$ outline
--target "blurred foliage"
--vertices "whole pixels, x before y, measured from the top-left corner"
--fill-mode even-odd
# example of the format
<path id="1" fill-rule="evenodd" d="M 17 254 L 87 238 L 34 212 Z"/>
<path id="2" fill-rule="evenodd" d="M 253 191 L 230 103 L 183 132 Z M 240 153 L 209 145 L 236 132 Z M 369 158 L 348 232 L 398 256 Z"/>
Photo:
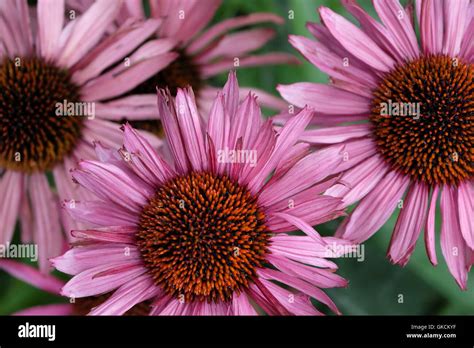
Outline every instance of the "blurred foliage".
<path id="1" fill-rule="evenodd" d="M 401 315 L 438 314 L 449 315 L 474 313 L 474 280 L 471 276 L 468 292 L 461 291 L 449 273 L 439 248 L 438 239 L 438 266 L 434 267 L 430 264 L 426 255 L 423 238 L 421 235 L 409 264 L 404 268 L 390 264 L 385 255 L 398 211 L 370 240 L 365 243 L 365 260 L 359 263 L 355 258 L 335 260 L 339 266 L 338 273 L 350 281 L 348 288 L 327 290 L 344 315 L 354 315 L 378 314 L 383 315 Z M 248 87 L 252 86 L 260 88 L 276 95 L 275 86 L 280 83 L 285 84 L 305 81 L 327 83 L 328 79 L 326 75 L 307 62 L 291 46 L 287 40 L 288 34 L 310 36 L 305 27 L 306 21 L 319 22 L 317 10 L 318 6 L 326 6 L 352 20 L 338 0 L 224 0 L 213 21 L 218 22 L 224 19 L 256 12 L 273 12 L 286 19 L 286 24 L 276 28 L 277 36 L 261 50 L 261 52 L 276 51 L 293 52 L 301 61 L 301 65 L 289 66 L 274 66 L 251 68 L 243 68 L 238 70 L 239 85 Z M 46 294 L 0 272 L 0 314 L 7 314 L 29 306 L 60 301 L 53 296 Z M 334 221 L 318 227 L 318 231 L 325 235 L 331 235 L 336 229 L 338 221 Z M 369 0 L 358 1 L 372 16 L 377 17 Z M 222 85 L 225 81 L 227 75 L 223 74 L 212 82 L 217 86 Z M 288 19 L 289 11 L 294 11 L 294 19 Z M 403 298 L 403 303 L 399 302 L 401 294 Z"/>

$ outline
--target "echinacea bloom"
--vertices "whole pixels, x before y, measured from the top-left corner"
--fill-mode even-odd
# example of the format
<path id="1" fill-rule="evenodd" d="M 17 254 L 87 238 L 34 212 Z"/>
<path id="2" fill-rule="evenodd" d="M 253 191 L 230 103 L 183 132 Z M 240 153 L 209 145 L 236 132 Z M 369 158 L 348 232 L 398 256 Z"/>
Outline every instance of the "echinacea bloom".
<path id="1" fill-rule="evenodd" d="M 168 52 L 168 46 L 161 40 L 146 41 L 159 27 L 160 21 L 152 19 L 146 21 L 130 20 L 104 39 L 104 34 L 121 8 L 121 1 L 111 0 L 98 0 L 81 15 L 65 24 L 64 1 L 38 0 L 37 13 L 29 11 L 26 0 L 0 1 L 0 197 L 0 244 L 4 244 L 11 240 L 17 220 L 21 222 L 23 242 L 35 242 L 39 248 L 39 266 L 45 271 L 48 267 L 48 258 L 63 253 L 64 239 L 61 230 L 61 220 L 67 229 L 75 226 L 68 216 L 59 216 L 59 202 L 50 187 L 47 175 L 52 173 L 60 199 L 67 197 L 79 199 L 85 197 L 70 180 L 69 170 L 77 160 L 95 155 L 91 141 L 98 138 L 110 146 L 119 146 L 122 134 L 116 124 L 106 120 L 126 112 L 130 117 L 147 115 L 147 110 L 136 107 L 148 96 L 140 95 L 129 95 L 128 92 L 167 65 L 176 58 L 176 53 Z M 117 98 L 112 102 L 104 102 L 111 98 Z M 126 97 L 118 98 L 126 93 Z"/>
<path id="2" fill-rule="evenodd" d="M 219 92 L 211 109 L 208 123 L 199 115 L 192 89 L 178 89 L 175 100 L 169 92 L 158 91 L 158 108 L 173 161 L 166 161 L 128 124 L 124 126 L 124 149 L 114 151 L 97 144 L 98 161 L 81 161 L 72 174 L 75 180 L 99 197 L 98 201 L 65 202 L 65 207 L 73 217 L 96 227 L 71 232 L 78 242 L 72 249 L 51 261 L 58 270 L 74 276 L 61 291 L 64 296 L 79 298 L 114 292 L 104 303 L 92 310 L 92 315 L 121 315 L 137 303 L 152 300 L 152 314 L 169 315 L 256 315 L 256 306 L 270 315 L 303 314 L 313 315 L 322 314 L 311 303 L 310 296 L 337 312 L 336 306 L 320 288 L 345 287 L 346 281 L 335 273 L 337 266 L 325 258 L 340 256 L 340 246 L 348 244 L 333 237 L 321 237 L 312 226 L 341 215 L 341 199 L 319 194 L 338 181 L 337 177 L 326 177 L 327 168 L 340 162 L 333 152 L 308 153 L 308 145 L 296 142 L 312 117 L 312 110 L 304 109 L 284 126 L 277 135 L 270 120 L 263 121 L 254 95 L 250 95 L 239 105 L 239 91 L 235 75 L 231 74 L 223 92 Z M 288 234 L 300 228 L 306 235 Z"/>
<path id="3" fill-rule="evenodd" d="M 261 24 L 271 23 L 280 25 L 285 22 L 282 17 L 269 13 L 253 13 L 249 15 L 231 18 L 209 25 L 221 4 L 221 0 L 206 0 L 205 2 L 198 0 L 150 0 L 150 17 L 163 21 L 155 34 L 156 38 L 169 42 L 171 50 L 177 54 L 176 59 L 164 69 L 137 87 L 135 92 L 146 93 L 154 93 L 157 87 L 170 89 L 172 96 L 176 94 L 177 88 L 183 88 L 192 87 L 200 110 L 207 114 L 214 100 L 217 89 L 210 84 L 209 79 L 232 69 L 238 69 L 246 67 L 265 66 L 272 64 L 297 64 L 298 60 L 293 55 L 281 52 L 254 53 L 276 35 L 274 30 Z M 121 15 L 117 18 L 118 22 L 130 17 L 145 18 L 145 11 L 141 0 L 126 0 Z M 283 110 L 287 105 L 283 100 L 263 91 L 252 88 L 252 92 L 258 96 L 259 104 L 277 110 Z M 90 0 L 67 0 L 68 6 L 81 12 L 88 8 L 94 1 Z M 242 100 L 251 89 L 240 88 L 240 93 Z"/>
<path id="4" fill-rule="evenodd" d="M 381 23 L 372 18 L 354 1 L 344 1 L 345 8 L 360 22 L 360 28 L 324 6 L 319 9 L 322 24 L 308 23 L 307 27 L 317 40 L 294 36 L 289 37 L 292 45 L 317 67 L 331 76 L 331 84 L 301 83 L 279 87 L 279 91 L 285 99 L 299 107 L 309 105 L 321 112 L 312 120 L 319 128 L 308 130 L 301 139 L 320 147 L 345 146 L 341 154 L 347 160 L 334 171 L 343 174 L 342 179 L 347 185 L 337 185 L 329 190 L 328 194 L 342 197 L 347 206 L 361 200 L 352 213 L 341 225 L 336 235 L 357 243 L 367 240 L 385 223 L 400 202 L 404 201 L 395 226 L 388 252 L 388 258 L 395 264 L 405 265 L 409 260 L 421 231 L 424 230 L 427 254 L 432 264 L 437 265 L 435 242 L 435 226 L 437 203 L 439 195 L 442 221 L 440 234 L 441 248 L 449 270 L 461 288 L 466 289 L 468 273 L 474 261 L 473 199 L 474 111 L 474 52 L 473 48 L 474 22 L 472 17 L 474 6 L 469 0 L 449 1 L 418 1 L 414 7 L 403 8 L 397 0 L 378 0 L 373 2 Z M 415 9 L 420 32 L 420 43 L 414 29 L 413 13 Z"/>
<path id="5" fill-rule="evenodd" d="M 65 298 L 59 294 L 66 282 L 50 274 L 46 274 L 39 271 L 31 266 L 11 260 L 0 260 L 0 270 L 4 271 L 16 278 L 42 291 L 58 296 L 58 300 L 63 300 L 62 302 L 32 306 L 13 313 L 13 315 L 22 316 L 40 316 L 85 315 L 89 313 L 91 309 L 104 301 L 110 294 L 94 297 L 89 297 L 77 299 L 67 299 L 68 303 L 64 302 Z M 124 315 L 146 315 L 151 311 L 150 303 L 143 302 L 138 304 L 125 313 Z"/>

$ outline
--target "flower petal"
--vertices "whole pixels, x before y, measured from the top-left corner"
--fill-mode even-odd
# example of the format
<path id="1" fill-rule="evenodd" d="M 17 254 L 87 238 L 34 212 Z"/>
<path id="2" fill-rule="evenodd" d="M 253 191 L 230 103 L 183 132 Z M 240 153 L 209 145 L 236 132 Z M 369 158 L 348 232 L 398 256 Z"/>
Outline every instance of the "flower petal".
<path id="1" fill-rule="evenodd" d="M 473 252 L 466 244 L 461 232 L 457 211 L 458 209 L 455 194 L 455 190 L 453 187 L 445 186 L 441 194 L 441 212 L 442 216 L 441 235 L 441 249 L 449 270 L 462 290 L 467 290 L 467 280 L 469 271 L 473 263 L 474 258 Z"/>
<path id="2" fill-rule="evenodd" d="M 47 59 L 53 59 L 58 52 L 57 48 L 61 32 L 64 24 L 65 2 L 64 0 L 55 1 L 43 0 L 39 0 L 37 6 L 38 16 L 37 14 L 38 22 L 38 28 L 39 44 L 41 52 L 41 56 Z"/>
<path id="3" fill-rule="evenodd" d="M 39 289 L 50 293 L 55 295 L 59 295 L 61 289 L 64 284 L 64 282 L 57 278 L 52 275 L 46 274 L 40 272 L 36 269 L 28 265 L 22 263 L 4 259 L 0 259 L 0 269 L 8 273 L 16 278 L 25 282 Z"/>
<path id="4" fill-rule="evenodd" d="M 38 245 L 39 261 L 38 259 L 40 269 L 45 272 L 50 268 L 50 264 L 49 259 L 59 255 L 63 250 L 64 237 L 61 230 L 59 212 L 59 204 L 57 198 L 52 192 L 45 174 L 43 173 L 38 173 L 30 175 L 29 182 L 29 192 L 32 204 L 34 224 L 33 235 L 33 240 Z"/>
<path id="5" fill-rule="evenodd" d="M 428 257 L 433 266 L 437 265 L 436 245 L 435 243 L 436 233 L 435 228 L 436 230 L 436 206 L 439 194 L 439 187 L 435 186 L 432 192 L 430 206 L 429 204 L 427 219 L 426 218 L 425 235 L 424 237 L 425 241 L 425 246 Z"/>
<path id="6" fill-rule="evenodd" d="M 357 113 L 370 113 L 370 99 L 329 85 L 302 82 L 289 85 L 279 85 L 277 88 L 283 98 L 293 104 L 301 108 L 307 106 L 315 108 L 318 112 L 342 115 Z"/>
<path id="7" fill-rule="evenodd" d="M 361 243 L 371 237 L 387 220 L 391 215 L 406 189 L 409 183 L 409 179 L 406 175 L 401 175 L 395 172 L 389 172 L 377 185 L 358 205 L 351 214 L 346 223 L 340 227 L 336 233 L 343 238 L 357 243 Z"/>
<path id="8" fill-rule="evenodd" d="M 0 201 L 0 221 L 2 221 L 2 226 L 0 230 L 0 244 L 4 245 L 7 242 L 11 240 L 13 234 L 20 208 L 23 193 L 24 179 L 22 174 L 12 171 L 7 170 L 0 179 L 0 191 L 2 194 L 2 198 Z"/>
<path id="9" fill-rule="evenodd" d="M 474 250 L 474 222 L 473 218 L 474 214 L 474 191 L 472 182 L 467 181 L 460 184 L 458 188 L 458 202 L 457 200 L 458 207 L 460 228 L 463 236 L 467 244 L 470 248 Z"/>
<path id="10" fill-rule="evenodd" d="M 355 25 L 351 23 L 342 16 L 325 7 L 321 7 L 319 10 L 321 18 L 325 25 L 337 41 L 352 54 L 373 68 L 384 72 L 388 72 L 395 66 L 395 61 L 380 48 L 371 38 Z"/>
<path id="11" fill-rule="evenodd" d="M 426 218 L 429 194 L 429 187 L 423 184 L 414 183 L 407 193 L 406 200 L 396 222 L 388 252 L 388 256 L 391 262 L 395 264 L 405 265 L 408 261 L 415 247 L 416 242 L 422 229 L 426 223 Z"/>
<path id="12" fill-rule="evenodd" d="M 461 44 L 466 27 L 466 19 L 468 18 L 470 2 L 469 0 L 460 0 L 456 1 L 444 1 L 444 34 L 443 53 L 453 57 L 457 56 L 460 50 Z"/>

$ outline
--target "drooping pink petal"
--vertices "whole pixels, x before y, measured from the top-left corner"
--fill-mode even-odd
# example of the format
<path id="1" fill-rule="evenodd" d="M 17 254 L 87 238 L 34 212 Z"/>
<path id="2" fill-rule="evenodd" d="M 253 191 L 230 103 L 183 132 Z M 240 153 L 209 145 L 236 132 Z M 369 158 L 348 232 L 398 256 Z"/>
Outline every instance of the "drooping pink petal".
<path id="1" fill-rule="evenodd" d="M 33 216 L 31 204 L 29 197 L 23 193 L 22 197 L 22 201 L 20 207 L 19 216 L 21 231 L 21 241 L 25 244 L 29 244 L 33 242 Z M 24 180 L 25 187 L 24 188 L 24 192 L 28 192 L 28 186 L 27 188 L 28 181 Z"/>
<path id="2" fill-rule="evenodd" d="M 425 246 L 428 257 L 432 265 L 436 266 L 438 262 L 437 263 L 436 246 L 435 242 L 436 236 L 436 222 L 435 224 L 436 218 L 436 207 L 439 194 L 439 187 L 435 186 L 432 192 L 430 204 L 428 209 L 428 213 L 426 221 L 425 232 L 425 237 L 424 235 L 425 242 Z"/>
<path id="3" fill-rule="evenodd" d="M 409 183 L 408 177 L 394 172 L 388 172 L 385 176 L 370 193 L 365 196 L 351 214 L 345 225 L 341 225 L 337 233 L 342 233 L 343 238 L 357 243 L 361 243 L 369 238 L 385 223 L 392 213 L 402 197 Z"/>
<path id="4" fill-rule="evenodd" d="M 392 263 L 403 265 L 407 263 L 415 247 L 416 242 L 423 227 L 425 226 L 429 195 L 429 187 L 423 184 L 413 183 L 407 194 L 405 202 L 398 217 L 392 236 L 388 252 L 387 254 Z"/>
<path id="5" fill-rule="evenodd" d="M 261 308 L 269 315 L 289 315 L 291 314 L 279 301 L 266 285 L 262 281 L 263 279 L 260 275 L 250 286 L 247 290 L 249 297 Z"/>
<path id="6" fill-rule="evenodd" d="M 294 230 L 292 222 L 275 213 L 279 213 L 288 214 L 296 218 L 304 220 L 310 225 L 317 225 L 333 219 L 344 214 L 341 207 L 342 203 L 340 198 L 333 197 L 325 195 L 318 195 L 310 197 L 309 195 L 300 202 L 297 196 L 305 196 L 301 193 L 292 197 L 287 200 L 283 200 L 276 204 L 268 207 L 267 214 L 267 226 L 275 232 L 288 232 Z"/>
<path id="7" fill-rule="evenodd" d="M 5 245 L 5 243 L 11 240 L 13 234 L 19 211 L 22 197 L 24 193 L 23 186 L 24 179 L 22 174 L 12 171 L 7 170 L 0 179 L 0 191 L 2 198 L 0 201 L 0 221 L 2 222 L 2 226 L 0 230 L 0 244 Z"/>
<path id="8" fill-rule="evenodd" d="M 50 267 L 50 263 L 48 259 L 59 255 L 63 250 L 64 237 L 61 230 L 58 204 L 57 199 L 51 190 L 47 179 L 44 173 L 37 173 L 31 175 L 29 179 L 29 193 L 32 203 L 34 224 L 33 235 L 33 240 L 38 246 L 38 260 L 40 269 L 45 273 Z"/>
<path id="9" fill-rule="evenodd" d="M 332 237 L 322 237 L 321 242 L 318 242 L 314 239 L 308 236 L 300 236 L 284 234 L 279 234 L 272 237 L 272 243 L 271 248 L 274 248 L 303 256 L 311 256 L 315 258 L 336 257 L 339 255 L 333 252 L 333 247 L 328 243 L 340 245 L 338 244 L 344 245 L 349 242 Z M 334 263 L 330 262 L 326 268 L 338 268 Z"/>
<path id="10" fill-rule="evenodd" d="M 448 186 L 444 186 L 441 195 L 441 212 L 442 216 L 441 233 L 440 237 L 441 241 L 441 249 L 449 270 L 462 290 L 466 290 L 468 274 L 473 262 L 473 252 L 466 244 L 462 235 L 457 212 L 458 208 L 455 195 L 455 188 Z"/>
<path id="11" fill-rule="evenodd" d="M 287 221 L 295 227 L 295 230 L 301 230 L 306 233 L 309 237 L 313 238 L 316 242 L 323 244 L 325 244 L 324 243 L 319 233 L 310 225 L 304 220 L 302 219 L 286 213 L 275 212 L 272 215 L 279 217 Z"/>
<path id="12" fill-rule="evenodd" d="M 244 316 L 257 315 L 257 313 L 253 306 L 250 303 L 247 295 L 244 293 L 239 294 L 239 295 L 234 292 L 232 302 L 232 311 L 233 315 Z"/>
<path id="13" fill-rule="evenodd" d="M 346 207 L 351 205 L 362 198 L 372 190 L 385 175 L 388 169 L 388 167 L 384 160 L 378 156 L 372 156 L 361 163 L 344 172 L 340 180 L 342 182 L 333 186 L 326 191 L 325 194 L 337 197 L 341 197 Z"/>
<path id="14" fill-rule="evenodd" d="M 330 270 L 312 267 L 293 261 L 283 257 L 269 254 L 268 260 L 278 269 L 286 274 L 294 276 L 304 280 L 318 287 L 323 288 L 346 287 L 348 283 L 345 279 Z"/>
<path id="15" fill-rule="evenodd" d="M 155 284 L 149 275 L 145 274 L 136 278 L 117 289 L 111 297 L 106 300 L 103 304 L 92 309 L 89 315 L 122 315 L 134 306 L 155 296 L 161 291 Z"/>
<path id="16" fill-rule="evenodd" d="M 265 279 L 262 279 L 262 284 L 264 284 L 280 303 L 291 313 L 295 315 L 323 315 L 312 304 L 309 296 L 300 293 L 296 293 L 283 288 Z"/>
<path id="17" fill-rule="evenodd" d="M 460 184 L 458 188 L 457 195 L 458 199 L 457 202 L 458 208 L 460 229 L 464 238 L 464 239 L 469 247 L 474 250 L 474 191 L 473 187 L 472 182 L 467 181 Z"/>
<path id="18" fill-rule="evenodd" d="M 50 304 L 48 305 L 44 305 L 31 307 L 14 313 L 11 315 L 18 316 L 68 316 L 73 314 L 73 304 Z"/>
<path id="19" fill-rule="evenodd" d="M 36 269 L 28 265 L 22 263 L 4 259 L 0 259 L 0 269 L 8 273 L 16 278 L 21 280 L 37 288 L 55 295 L 59 294 L 64 282 L 57 278 L 51 275 L 42 273 Z"/>
<path id="20" fill-rule="evenodd" d="M 280 256 L 306 264 L 318 267 L 334 269 L 337 269 L 337 265 L 333 262 L 326 259 L 327 255 L 327 247 L 318 246 L 312 239 L 303 239 L 306 237 L 298 236 L 298 237 L 282 235 L 278 235 L 272 238 L 272 245 L 270 249 L 273 254 Z M 290 246 L 282 243 L 291 243 Z M 284 239 L 280 241 L 279 237 L 283 237 Z M 297 242 L 298 238 L 303 240 Z M 308 245 L 310 249 L 306 249 Z"/>
<path id="21" fill-rule="evenodd" d="M 334 313 L 340 314 L 340 313 L 333 301 L 330 298 L 330 297 L 317 287 L 303 280 L 293 276 L 288 275 L 278 271 L 270 269 L 260 269 L 258 272 L 259 276 L 269 280 L 276 280 L 282 283 L 290 286 L 314 298 L 329 307 Z"/>

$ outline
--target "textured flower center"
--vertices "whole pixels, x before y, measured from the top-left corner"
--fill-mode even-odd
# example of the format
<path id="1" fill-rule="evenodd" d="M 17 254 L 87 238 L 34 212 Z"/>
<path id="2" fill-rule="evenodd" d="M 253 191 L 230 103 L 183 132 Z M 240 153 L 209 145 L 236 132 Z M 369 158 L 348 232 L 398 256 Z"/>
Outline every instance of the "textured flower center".
<path id="1" fill-rule="evenodd" d="M 158 189 L 155 195 L 141 213 L 139 231 L 137 235 L 138 245 L 146 265 L 155 282 L 169 294 L 183 301 L 230 301 L 234 292 L 239 293 L 249 286 L 256 274 L 256 269 L 262 266 L 268 251 L 269 233 L 265 223 L 265 215 L 259 208 L 256 200 L 248 190 L 226 177 L 203 172 L 174 178 Z"/>
<path id="2" fill-rule="evenodd" d="M 97 296 L 93 296 L 81 298 L 77 298 L 74 300 L 72 314 L 79 316 L 84 316 L 90 313 L 91 310 L 98 306 L 102 304 L 109 299 L 112 293 L 108 293 L 101 295 Z M 151 308 L 151 301 L 146 301 L 137 304 L 130 309 L 122 315 L 129 316 L 144 316 L 149 315 Z"/>
<path id="3" fill-rule="evenodd" d="M 134 91 L 135 94 L 144 93 L 156 93 L 156 88 L 168 88 L 173 96 L 175 96 L 178 88 L 184 88 L 191 86 L 197 96 L 203 84 L 198 66 L 193 62 L 192 57 L 189 57 L 184 51 L 180 50 L 178 51 L 179 57 L 153 77 L 136 87 Z"/>
<path id="4" fill-rule="evenodd" d="M 70 74 L 39 58 L 31 57 L 30 58 L 6 59 L 0 62 L 0 167 L 26 172 L 43 171 L 51 169 L 73 150 L 81 134 L 82 122 L 82 117 L 57 116 L 57 103 L 76 103 L 79 98 L 79 88 L 72 83 Z"/>
<path id="5" fill-rule="evenodd" d="M 143 94 L 156 93 L 157 88 L 163 89 L 168 88 L 173 96 L 176 96 L 177 90 L 179 88 L 185 88 L 189 86 L 193 88 L 193 92 L 197 97 L 203 85 L 203 83 L 199 69 L 189 56 L 184 51 L 178 50 L 179 55 L 178 58 L 167 67 L 151 78 L 136 87 L 130 94 Z M 160 121 L 154 120 L 130 121 L 125 118 L 120 123 L 130 122 L 133 127 L 151 132 L 160 137 L 164 136 L 163 128 Z"/>
<path id="6" fill-rule="evenodd" d="M 384 77 L 382 82 L 374 92 L 370 119 L 374 127 L 373 133 L 380 153 L 392 167 L 416 180 L 429 184 L 457 184 L 472 177 L 474 172 L 474 125 L 473 121 L 474 113 L 474 65 L 446 56 L 432 55 L 422 57 L 398 67 Z"/>

